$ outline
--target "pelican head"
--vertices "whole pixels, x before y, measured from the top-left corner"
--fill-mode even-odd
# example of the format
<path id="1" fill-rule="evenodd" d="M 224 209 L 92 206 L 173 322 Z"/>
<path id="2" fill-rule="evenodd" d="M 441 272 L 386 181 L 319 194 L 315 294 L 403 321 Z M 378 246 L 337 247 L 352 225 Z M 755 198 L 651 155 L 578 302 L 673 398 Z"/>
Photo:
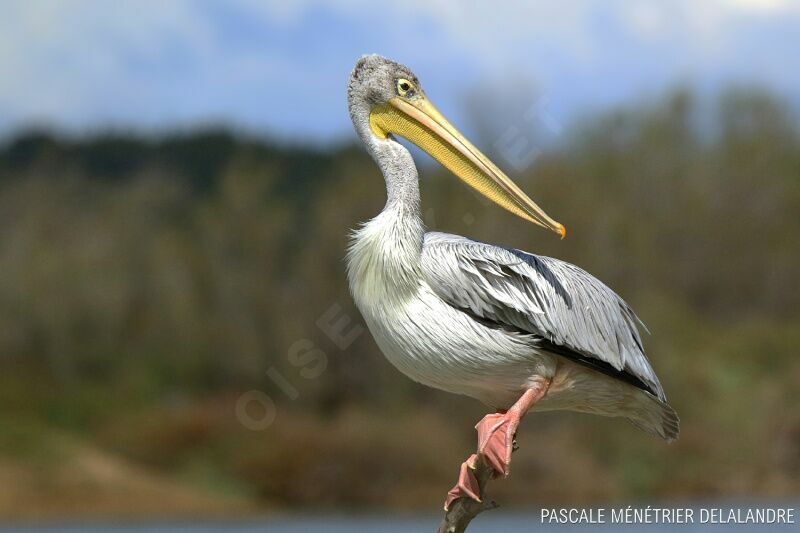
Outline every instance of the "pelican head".
<path id="1" fill-rule="evenodd" d="M 520 217 L 557 233 L 563 238 L 566 232 L 564 226 L 551 218 L 493 163 L 467 140 L 429 101 L 417 77 L 406 67 L 376 54 L 359 58 L 350 78 L 348 92 L 350 114 L 358 133 L 368 145 L 390 140 L 392 135 L 402 136 L 429 154 L 467 184 L 497 204 Z"/>

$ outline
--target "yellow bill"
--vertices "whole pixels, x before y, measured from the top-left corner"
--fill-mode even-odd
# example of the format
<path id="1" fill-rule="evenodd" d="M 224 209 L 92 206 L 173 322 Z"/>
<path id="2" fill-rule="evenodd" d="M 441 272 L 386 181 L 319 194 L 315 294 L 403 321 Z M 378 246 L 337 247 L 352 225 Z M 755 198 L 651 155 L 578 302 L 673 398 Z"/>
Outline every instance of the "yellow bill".
<path id="1" fill-rule="evenodd" d="M 507 176 L 452 126 L 424 95 L 418 94 L 412 99 L 394 97 L 386 104 L 374 107 L 370 114 L 370 124 L 376 135 L 384 138 L 390 133 L 399 135 L 409 140 L 428 153 L 454 174 L 476 190 L 497 204 L 520 217 L 557 233 L 563 238 L 566 233 L 565 227 L 551 218 Z"/>

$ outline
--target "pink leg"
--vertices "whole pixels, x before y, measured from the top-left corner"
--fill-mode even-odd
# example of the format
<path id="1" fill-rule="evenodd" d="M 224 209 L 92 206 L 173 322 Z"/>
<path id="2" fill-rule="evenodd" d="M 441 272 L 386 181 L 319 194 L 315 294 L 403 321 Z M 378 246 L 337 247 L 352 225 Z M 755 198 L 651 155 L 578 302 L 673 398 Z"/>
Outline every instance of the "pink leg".
<path id="1" fill-rule="evenodd" d="M 508 476 L 515 434 L 521 419 L 530 408 L 545 395 L 550 385 L 548 380 L 526 390 L 515 404 L 506 411 L 486 415 L 476 426 L 478 433 L 478 452 L 493 469 L 495 477 L 501 475 Z M 458 482 L 448 493 L 445 505 L 445 511 L 453 501 L 462 497 L 468 497 L 480 502 L 480 488 L 474 473 L 476 456 L 474 453 L 467 461 L 462 464 Z"/>
<path id="2" fill-rule="evenodd" d="M 478 453 L 482 454 L 498 475 L 508 476 L 515 435 L 521 419 L 534 403 L 541 399 L 547 391 L 549 383 L 545 383 L 526 390 L 517 402 L 504 413 L 497 413 L 486 415 L 476 426 L 478 433 Z"/>

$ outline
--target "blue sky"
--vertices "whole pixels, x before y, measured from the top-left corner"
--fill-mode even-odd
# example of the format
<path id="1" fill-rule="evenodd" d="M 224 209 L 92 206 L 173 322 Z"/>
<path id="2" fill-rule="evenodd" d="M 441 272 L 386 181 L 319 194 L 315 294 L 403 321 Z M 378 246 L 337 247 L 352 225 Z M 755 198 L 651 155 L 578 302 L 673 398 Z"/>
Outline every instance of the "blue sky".
<path id="1" fill-rule="evenodd" d="M 377 51 L 409 65 L 420 78 L 429 96 L 457 124 L 470 120 L 467 96 L 478 88 L 502 88 L 514 83 L 545 99 L 549 113 L 559 124 L 582 112 L 656 96 L 681 83 L 710 92 L 730 83 L 763 85 L 794 102 L 800 100 L 800 5 L 790 0 L 677 0 L 670 2 L 643 0 L 561 0 L 557 2 L 502 2 L 415 0 L 382 3 L 368 0 L 268 2 L 252 0 L 208 1 L 178 0 L 111 2 L 103 0 L 19 0 L 0 3 L 0 136 L 34 124 L 81 132 L 111 127 L 149 130 L 187 128 L 200 124 L 224 123 L 256 133 L 289 139 L 333 140 L 351 134 L 344 94 L 347 76 L 358 55 Z"/>

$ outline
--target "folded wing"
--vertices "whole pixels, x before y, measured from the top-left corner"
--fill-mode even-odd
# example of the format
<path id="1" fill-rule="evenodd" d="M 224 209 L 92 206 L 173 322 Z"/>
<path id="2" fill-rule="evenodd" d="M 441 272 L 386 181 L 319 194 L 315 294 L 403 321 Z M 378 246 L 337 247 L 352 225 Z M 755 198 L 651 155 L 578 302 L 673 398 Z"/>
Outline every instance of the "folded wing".
<path id="1" fill-rule="evenodd" d="M 637 325 L 641 323 L 629 306 L 607 286 L 580 268 L 559 260 L 495 246 L 444 233 L 426 233 L 422 256 L 422 266 L 425 279 L 439 297 L 454 307 L 497 327 L 535 335 L 540 348 L 556 353 L 628 382 L 649 392 L 661 400 L 665 400 L 664 392 L 645 354 Z"/>

